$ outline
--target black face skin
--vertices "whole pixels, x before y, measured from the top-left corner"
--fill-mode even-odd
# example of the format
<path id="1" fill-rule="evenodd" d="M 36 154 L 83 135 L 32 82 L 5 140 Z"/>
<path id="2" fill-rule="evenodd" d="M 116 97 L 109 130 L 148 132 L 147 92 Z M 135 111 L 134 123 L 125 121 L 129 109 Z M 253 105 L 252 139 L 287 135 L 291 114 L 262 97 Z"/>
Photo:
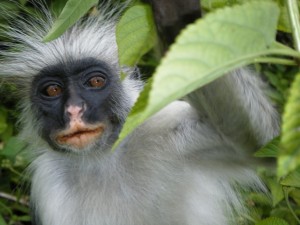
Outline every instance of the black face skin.
<path id="1" fill-rule="evenodd" d="M 37 118 L 42 126 L 42 132 L 41 136 L 56 150 L 63 151 L 65 150 L 55 142 L 51 136 L 55 133 L 68 127 L 70 120 L 68 113 L 66 113 L 66 108 L 70 105 L 82 107 L 84 104 L 86 109 L 82 117 L 83 121 L 88 124 L 94 124 L 105 121 L 108 121 L 112 127 L 112 131 L 108 139 L 106 144 L 112 144 L 116 138 L 123 122 L 124 118 L 120 118 L 113 112 L 112 108 L 117 108 L 113 105 L 119 105 L 123 91 L 120 82 L 119 76 L 111 71 L 113 70 L 108 65 L 101 61 L 91 58 L 87 58 L 79 60 L 56 64 L 43 69 L 34 79 L 32 83 L 31 96 L 33 111 L 37 113 Z M 99 80 L 99 76 L 105 84 L 100 87 L 95 87 L 91 85 L 95 78 Z M 50 90 L 50 97 L 49 95 L 49 87 L 55 87 Z"/>

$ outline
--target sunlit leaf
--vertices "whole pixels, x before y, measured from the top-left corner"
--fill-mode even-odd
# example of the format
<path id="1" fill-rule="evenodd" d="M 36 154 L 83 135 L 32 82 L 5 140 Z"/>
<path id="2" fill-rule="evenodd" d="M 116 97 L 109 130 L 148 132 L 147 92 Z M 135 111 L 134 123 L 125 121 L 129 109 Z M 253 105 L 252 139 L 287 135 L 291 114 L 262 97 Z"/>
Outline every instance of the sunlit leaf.
<path id="1" fill-rule="evenodd" d="M 156 38 L 155 26 L 153 20 L 151 8 L 149 5 L 138 5 L 132 7 L 128 10 L 125 13 L 122 17 L 117 26 L 117 42 L 118 46 L 120 63 L 121 65 L 132 66 L 136 64 L 140 57 L 150 50 L 154 45 Z"/>
<path id="2" fill-rule="evenodd" d="M 275 4 L 266 2 L 251 2 L 251 3 L 220 10 L 210 14 L 206 17 L 187 27 L 177 39 L 175 44 L 171 48 L 154 75 L 152 85 L 152 89 L 148 88 L 142 92 L 137 102 L 127 120 L 121 133 L 117 144 L 138 126 L 152 115 L 174 100 L 182 97 L 194 90 L 216 79 L 231 70 L 250 63 L 259 56 L 268 54 L 274 45 L 277 22 L 279 14 L 279 9 Z"/>
<path id="3" fill-rule="evenodd" d="M 300 90 L 300 72 L 296 77 L 291 87 L 289 96 L 288 101 L 285 107 L 282 122 L 283 120 L 282 127 L 282 133 L 281 142 L 282 150 L 278 159 L 278 176 L 281 177 L 286 175 L 297 168 L 300 164 Z"/>

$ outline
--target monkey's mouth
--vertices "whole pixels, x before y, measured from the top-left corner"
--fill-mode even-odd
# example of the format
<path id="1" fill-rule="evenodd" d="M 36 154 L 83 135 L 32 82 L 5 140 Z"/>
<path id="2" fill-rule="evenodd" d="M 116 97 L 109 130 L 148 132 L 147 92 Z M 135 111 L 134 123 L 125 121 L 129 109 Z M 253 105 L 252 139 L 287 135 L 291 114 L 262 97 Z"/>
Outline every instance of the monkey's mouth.
<path id="1" fill-rule="evenodd" d="M 67 145 L 71 147 L 74 147 L 78 149 L 82 149 L 88 146 L 96 141 L 103 134 L 105 127 L 102 123 L 98 126 L 92 127 L 78 127 L 71 129 L 64 130 L 58 133 L 55 139 L 56 139 L 57 143 L 61 144 L 62 145 Z"/>

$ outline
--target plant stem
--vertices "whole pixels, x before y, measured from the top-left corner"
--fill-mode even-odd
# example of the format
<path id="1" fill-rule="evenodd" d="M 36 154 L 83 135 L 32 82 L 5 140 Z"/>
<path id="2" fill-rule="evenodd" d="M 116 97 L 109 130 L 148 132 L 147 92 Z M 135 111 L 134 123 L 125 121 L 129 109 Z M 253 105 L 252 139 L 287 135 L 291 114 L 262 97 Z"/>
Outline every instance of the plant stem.
<path id="1" fill-rule="evenodd" d="M 23 198 L 19 199 L 16 197 L 10 194 L 2 192 L 0 192 L 0 198 L 2 198 L 12 201 L 17 202 L 23 204 L 21 205 L 29 206 L 29 203 L 27 199 Z"/>
<path id="2" fill-rule="evenodd" d="M 294 188 L 287 187 L 283 187 L 283 189 L 285 200 L 290 211 L 296 220 L 298 224 L 299 223 L 300 225 L 300 220 L 294 210 L 290 204 L 289 199 L 289 192 Z"/>
<path id="3" fill-rule="evenodd" d="M 278 58 L 272 57 L 262 57 L 260 58 L 256 58 L 254 62 L 264 63 L 268 63 L 279 64 L 289 66 L 295 66 L 297 65 L 295 61 L 287 59 Z"/>
<path id="4" fill-rule="evenodd" d="M 288 12 L 292 28 L 292 32 L 293 36 L 295 49 L 299 52 L 300 52 L 300 26 L 299 13 L 297 0 L 287 0 L 287 4 Z"/>

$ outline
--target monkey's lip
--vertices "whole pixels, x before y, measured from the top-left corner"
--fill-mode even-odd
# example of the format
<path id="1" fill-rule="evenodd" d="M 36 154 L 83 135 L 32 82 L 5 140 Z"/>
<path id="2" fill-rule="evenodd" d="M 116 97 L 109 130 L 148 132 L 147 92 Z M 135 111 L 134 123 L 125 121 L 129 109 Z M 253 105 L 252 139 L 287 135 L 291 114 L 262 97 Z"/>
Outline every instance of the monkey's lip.
<path id="1" fill-rule="evenodd" d="M 92 143 L 103 134 L 105 127 L 105 125 L 101 124 L 100 125 L 91 127 L 88 127 L 78 126 L 72 129 L 64 130 L 60 132 L 56 135 L 56 140 L 59 144 L 66 145 L 74 147 L 78 149 L 81 149 L 88 146 L 88 145 Z"/>

